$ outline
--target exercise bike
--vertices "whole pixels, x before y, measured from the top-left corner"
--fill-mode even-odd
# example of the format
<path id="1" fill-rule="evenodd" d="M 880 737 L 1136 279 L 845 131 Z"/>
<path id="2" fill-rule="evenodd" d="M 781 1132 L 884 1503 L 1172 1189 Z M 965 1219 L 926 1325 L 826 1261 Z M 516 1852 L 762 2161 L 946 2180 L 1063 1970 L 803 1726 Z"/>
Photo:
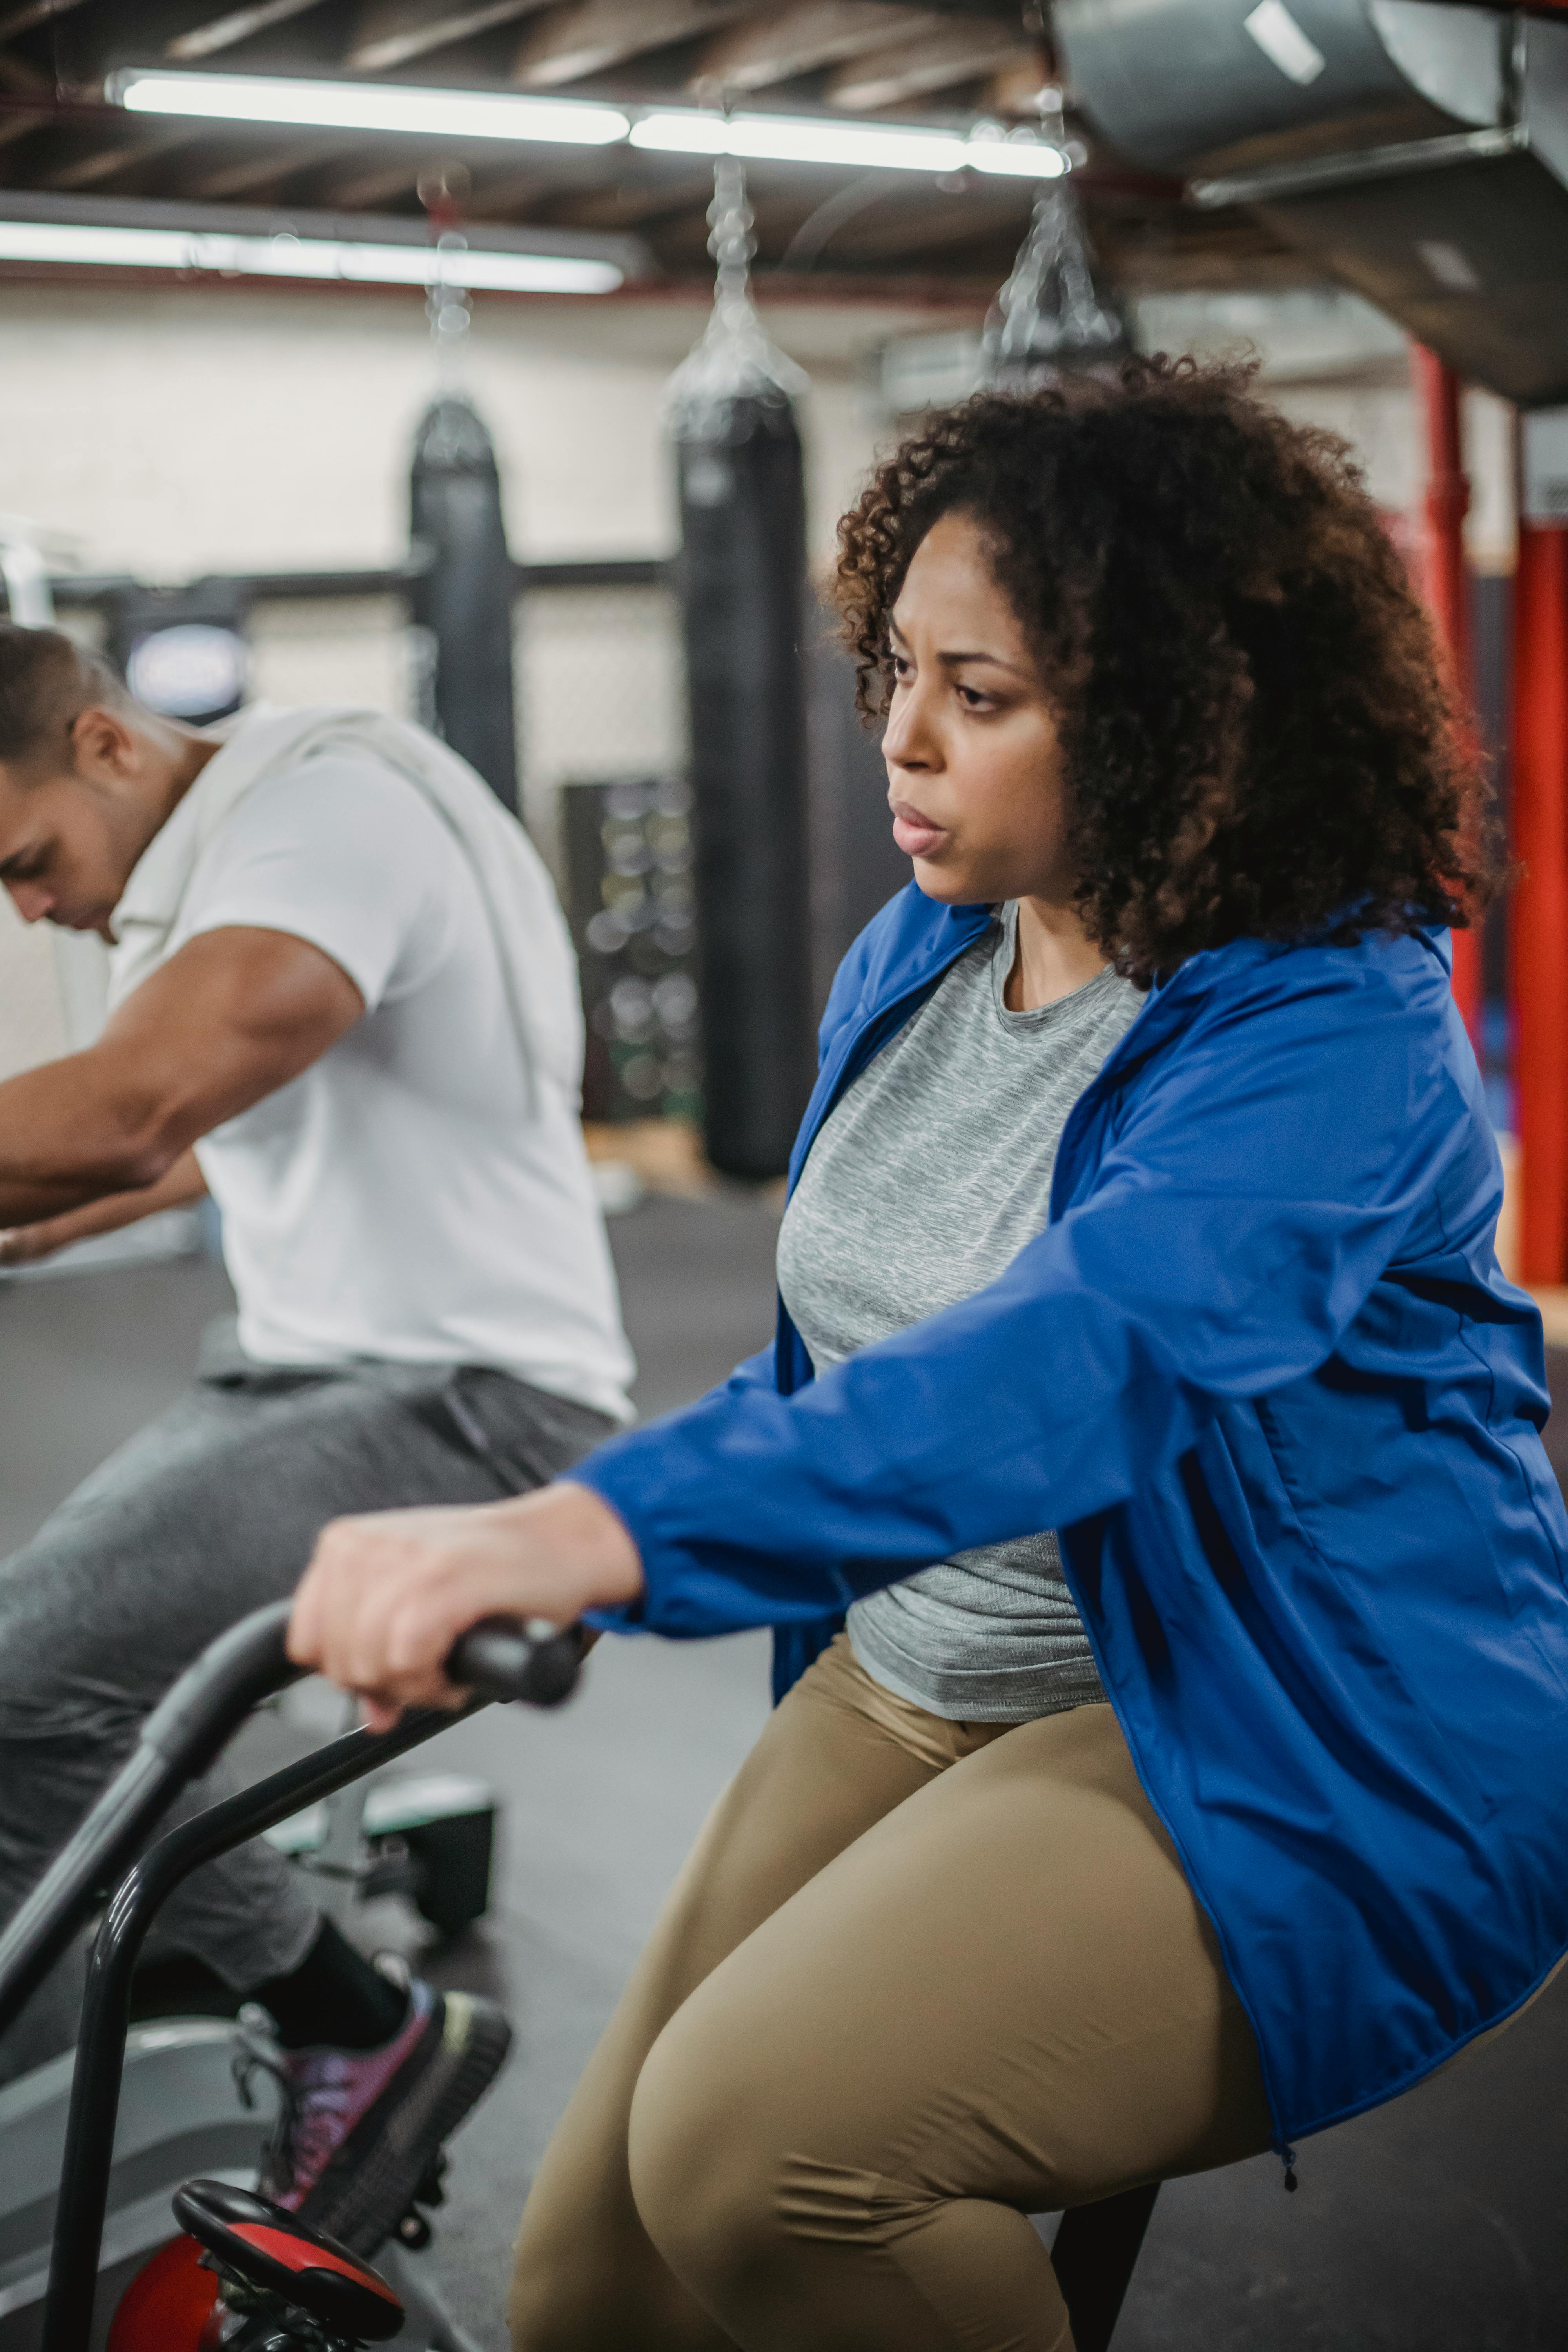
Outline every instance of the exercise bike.
<path id="1" fill-rule="evenodd" d="M 35 2341 L 40 2352 L 93 2352 L 107 2340 L 100 2277 L 116 2157 L 132 1977 L 144 1937 L 164 1899 L 197 1867 L 361 1780 L 450 1727 L 454 1717 L 439 1710 L 411 1714 L 385 1734 L 356 1729 L 146 1843 L 176 1793 L 204 1771 L 256 1705 L 301 1675 L 284 1651 L 288 1602 L 257 1611 L 206 1649 L 148 1718 L 136 1748 L 0 1939 L 0 2028 L 9 2023 L 90 1916 L 102 1913 L 91 1957 L 58 2174 L 47 2287 Z M 188 2180 L 173 2200 L 180 2230 L 128 2283 L 107 2328 L 109 2352 L 349 2352 L 362 2344 L 394 2343 L 410 2352 L 472 2352 L 430 2292 L 395 2252 L 396 2285 L 363 2259 L 254 2194 L 231 2165 L 224 2177 Z M 582 1655 L 576 1633 L 493 1620 L 468 1633 L 454 1650 L 448 1670 L 479 1706 L 495 1699 L 555 1706 L 575 1687 Z M 438 2177 L 421 2186 L 425 2202 L 439 2200 Z"/>

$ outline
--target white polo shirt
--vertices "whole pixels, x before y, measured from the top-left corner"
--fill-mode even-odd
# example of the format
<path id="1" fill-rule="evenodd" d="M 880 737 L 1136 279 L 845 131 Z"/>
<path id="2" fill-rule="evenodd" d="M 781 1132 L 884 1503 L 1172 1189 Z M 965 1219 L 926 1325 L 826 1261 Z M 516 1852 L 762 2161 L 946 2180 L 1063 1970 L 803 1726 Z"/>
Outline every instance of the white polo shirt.
<path id="1" fill-rule="evenodd" d="M 196 1156 L 223 1218 L 225 1255 L 239 1301 L 239 1340 L 260 1361 L 336 1362 L 355 1359 L 486 1364 L 626 1421 L 633 1362 L 622 1330 L 614 1274 L 574 1101 L 546 1073 L 528 1083 L 490 922 L 464 853 L 416 786 L 369 752 L 324 751 L 241 799 L 200 853 L 167 945 L 171 955 L 194 936 L 237 925 L 273 929 L 310 940 L 349 974 L 365 1002 L 365 1014 L 312 1067 L 199 1142 Z"/>

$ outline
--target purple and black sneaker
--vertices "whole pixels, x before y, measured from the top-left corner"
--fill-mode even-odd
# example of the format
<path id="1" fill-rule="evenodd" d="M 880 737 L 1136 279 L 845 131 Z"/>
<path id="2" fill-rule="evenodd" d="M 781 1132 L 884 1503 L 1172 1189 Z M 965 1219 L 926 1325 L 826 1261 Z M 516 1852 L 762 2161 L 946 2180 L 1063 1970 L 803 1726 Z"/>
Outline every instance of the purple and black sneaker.
<path id="1" fill-rule="evenodd" d="M 396 2229 L 424 2181 L 437 2173 L 442 2146 L 488 2089 L 506 2057 L 512 2035 L 507 2018 L 495 2005 L 458 1990 L 441 1994 L 417 1979 L 410 1987 L 408 2012 L 400 2031 L 382 2046 L 363 2052 L 323 2046 L 289 2052 L 268 2065 L 282 2084 L 283 2107 L 263 2165 L 260 2192 L 363 2255 L 370 2255 Z"/>

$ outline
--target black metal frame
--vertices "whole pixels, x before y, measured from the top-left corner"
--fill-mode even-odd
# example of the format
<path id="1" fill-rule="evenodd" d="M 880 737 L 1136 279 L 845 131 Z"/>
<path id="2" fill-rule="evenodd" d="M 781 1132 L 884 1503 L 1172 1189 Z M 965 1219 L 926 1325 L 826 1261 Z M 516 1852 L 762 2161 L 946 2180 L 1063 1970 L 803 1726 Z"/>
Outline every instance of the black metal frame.
<path id="1" fill-rule="evenodd" d="M 357 1729 L 169 1831 L 144 1853 L 138 1850 L 181 1789 L 204 1771 L 256 1704 L 301 1676 L 283 1647 L 291 1604 L 286 1601 L 257 1611 L 207 1648 L 148 1718 L 135 1750 L 0 1938 L 0 2023 L 9 2023 L 105 1896 L 107 1903 L 91 1956 L 68 2113 L 40 2352 L 88 2352 L 109 2192 L 134 1965 L 149 1927 L 163 1901 L 195 1869 L 448 1728 L 457 1717 L 443 1710 L 416 1712 L 382 1735 Z M 457 1685 L 476 1691 L 475 1706 L 500 1698 L 553 1706 L 574 1687 L 582 1654 L 579 1633 L 495 1619 L 475 1627 L 455 1648 L 447 1667 Z"/>
<path id="2" fill-rule="evenodd" d="M 170 1831 L 128 1869 L 109 1903 L 90 1956 L 67 2129 L 39 2352 L 87 2352 L 110 2188 L 133 1970 L 153 1917 L 176 1887 L 196 1869 L 450 1727 L 455 1718 L 443 1711 L 413 1715 L 385 1735 L 355 1730 Z"/>
<path id="3" fill-rule="evenodd" d="M 1064 2212 L 1052 2251 L 1052 2261 L 1070 2319 L 1075 2352 L 1107 2352 L 1159 2192 L 1158 2182 L 1123 2191 L 1097 2203 Z"/>
<path id="4" fill-rule="evenodd" d="M 150 1926 L 166 1898 L 196 1869 L 435 1737 L 458 1718 L 445 1711 L 416 1712 L 382 1735 L 356 1729 L 167 1832 L 143 1853 L 137 1851 L 181 1788 L 204 1770 L 255 1705 L 300 1676 L 282 1648 L 290 1603 L 258 1610 L 209 1648 L 176 1684 L 147 1723 L 135 1752 L 0 1939 L 0 2022 L 9 2022 L 112 1885 L 90 1958 L 61 2170 L 39 2352 L 88 2352 L 110 2180 L 133 1969 Z M 1076 2352 L 1107 2352 L 1159 2189 L 1153 2183 L 1065 2213 L 1051 2255 L 1071 2320 Z M 490 1620 L 464 1637 L 447 1665 L 453 1681 L 479 1691 L 473 1707 L 501 1698 L 553 1706 L 574 1687 L 582 1651 L 575 1629 L 546 1638 L 507 1621 Z"/>

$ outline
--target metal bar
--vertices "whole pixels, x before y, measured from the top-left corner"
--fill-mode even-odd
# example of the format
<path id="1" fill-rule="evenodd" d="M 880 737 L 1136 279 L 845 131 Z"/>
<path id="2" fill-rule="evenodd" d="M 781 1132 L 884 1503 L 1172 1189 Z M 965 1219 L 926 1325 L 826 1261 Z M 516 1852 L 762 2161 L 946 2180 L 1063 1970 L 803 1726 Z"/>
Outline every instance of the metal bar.
<path id="1" fill-rule="evenodd" d="M 110 2177 L 132 1972 L 151 1922 L 172 1891 L 200 1866 L 449 1727 L 458 1717 L 443 1710 L 413 1714 L 384 1735 L 356 1729 L 172 1830 L 129 1868 L 110 1902 L 91 1954 L 68 2123 L 39 2352 L 88 2352 Z"/>
<path id="2" fill-rule="evenodd" d="M 1052 2252 L 1052 2262 L 1068 2310 L 1075 2352 L 1107 2352 L 1159 2192 L 1159 2183 L 1137 2187 L 1091 2205 L 1072 2209 L 1064 2214 Z"/>
<path id="3" fill-rule="evenodd" d="M 9 2025 L 62 1956 L 100 1897 L 105 1880 L 125 1865 L 154 1825 L 174 1793 L 163 1760 L 153 1753 L 138 1750 L 90 1816 L 93 1836 L 78 1833 L 59 1854 L 0 1937 L 0 2019 Z"/>
<path id="4" fill-rule="evenodd" d="M 1528 126 L 1518 124 L 1402 142 L 1267 167 L 1254 173 L 1229 177 L 1192 180 L 1187 188 L 1188 200 L 1201 208 L 1215 209 L 1237 204 L 1275 202 L 1327 189 L 1505 157 L 1530 149 Z"/>
<path id="5" fill-rule="evenodd" d="M 7 2025 L 91 1912 L 102 1888 L 114 1881 L 181 1788 L 205 1769 L 236 1724 L 266 1696 L 299 1678 L 303 1670 L 288 1662 L 282 1643 L 291 1603 L 284 1601 L 251 1613 L 218 1639 L 180 1676 L 144 1723 L 137 1746 L 0 1937 L 0 2026 Z"/>
<path id="6" fill-rule="evenodd" d="M 519 585 L 526 589 L 664 586 L 671 582 L 672 560 L 657 558 L 603 559 L 513 563 Z"/>
<path id="7" fill-rule="evenodd" d="M 422 551 L 395 565 L 368 569 L 205 576 L 202 582 L 184 584 L 233 588 L 253 602 L 368 597 L 406 593 L 427 569 L 430 555 Z M 668 560 L 658 558 L 595 558 L 541 562 L 513 562 L 513 586 L 519 593 L 532 588 L 649 587 L 667 584 L 672 569 Z M 58 607 L 91 608 L 144 590 L 144 583 L 127 574 L 53 575 L 49 583 Z"/>
<path id="8" fill-rule="evenodd" d="M 1516 1123 L 1521 1152 L 1521 1279 L 1531 1285 L 1557 1286 L 1568 1279 L 1568 528 L 1520 523 L 1514 617 L 1512 847 L 1523 868 L 1510 914 L 1510 988 L 1515 1030 Z"/>
<path id="9" fill-rule="evenodd" d="M 247 599 L 260 601 L 368 596 L 403 593 L 420 576 L 430 559 L 419 552 L 395 565 L 365 569 L 206 576 L 166 592 L 174 598 L 189 593 L 192 588 L 210 586 L 240 591 Z M 79 608 L 109 604 L 124 596 L 147 593 L 147 584 L 130 574 L 66 574 L 54 576 L 50 582 L 57 605 Z"/>

